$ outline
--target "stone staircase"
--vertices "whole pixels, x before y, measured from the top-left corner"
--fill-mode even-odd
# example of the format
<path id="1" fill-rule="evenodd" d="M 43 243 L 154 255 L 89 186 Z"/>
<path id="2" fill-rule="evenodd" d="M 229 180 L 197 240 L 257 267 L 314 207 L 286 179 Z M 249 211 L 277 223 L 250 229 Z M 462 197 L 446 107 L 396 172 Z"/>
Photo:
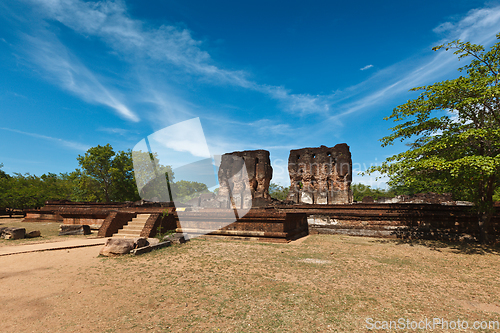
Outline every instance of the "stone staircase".
<path id="1" fill-rule="evenodd" d="M 150 214 L 138 214 L 136 218 L 132 219 L 128 224 L 123 226 L 123 229 L 119 229 L 117 233 L 112 236 L 114 238 L 139 238 L 147 220 L 150 216 Z"/>

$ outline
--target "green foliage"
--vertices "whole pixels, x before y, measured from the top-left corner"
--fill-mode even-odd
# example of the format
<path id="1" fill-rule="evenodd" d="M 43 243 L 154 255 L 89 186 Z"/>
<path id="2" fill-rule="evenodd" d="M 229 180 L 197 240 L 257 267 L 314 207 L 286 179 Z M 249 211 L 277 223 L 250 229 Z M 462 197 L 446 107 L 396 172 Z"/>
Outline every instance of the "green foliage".
<path id="1" fill-rule="evenodd" d="M 163 229 L 161 224 L 165 218 L 169 216 L 169 212 L 168 209 L 164 209 L 162 212 L 162 221 L 158 227 L 157 228 L 155 237 L 161 242 L 165 237 L 166 236 L 173 234 L 177 231 L 174 230 L 167 230 L 167 231 L 163 233 L 162 231 Z"/>
<path id="2" fill-rule="evenodd" d="M 500 188 L 497 188 L 494 195 L 493 196 L 493 200 L 495 201 L 499 201 L 500 203 Z"/>
<path id="3" fill-rule="evenodd" d="M 387 159 L 381 166 L 371 168 L 368 173 L 377 171 L 390 176 L 390 186 L 404 186 L 418 190 L 431 188 L 437 192 L 452 192 L 456 199 L 472 201 L 480 217 L 482 232 L 493 214 L 493 196 L 500 183 L 500 110 L 499 106 L 500 90 L 500 43 L 495 43 L 489 51 L 485 51 L 483 46 L 457 40 L 448 44 L 435 47 L 434 50 L 445 49 L 455 51 L 459 59 L 471 58 L 471 62 L 458 70 L 465 74 L 453 80 L 448 80 L 412 89 L 421 92 L 419 97 L 395 108 L 387 120 L 391 119 L 398 123 L 392 130 L 392 134 L 381 139 L 383 146 L 391 145 L 397 140 L 402 141 L 413 138 L 413 142 L 409 143 L 410 149 Z M 496 35 L 500 41 L 500 34 Z"/>
<path id="4" fill-rule="evenodd" d="M 170 186 L 174 179 L 174 175 L 171 166 L 165 166 L 160 163 L 157 153 L 152 154 L 152 153 L 140 151 L 133 151 L 134 168 L 134 174 L 141 192 L 141 197 L 150 199 L 155 198 L 161 201 L 169 201 L 172 196 L 172 191 Z M 164 175 L 166 182 L 163 182 L 162 175 Z"/>
<path id="5" fill-rule="evenodd" d="M 369 196 L 376 200 L 383 197 L 391 198 L 396 196 L 395 192 L 388 190 L 377 188 L 372 188 L 371 186 L 362 184 L 352 184 L 351 189 L 353 193 L 353 201 L 362 201 L 363 197 Z"/>
<path id="6" fill-rule="evenodd" d="M 173 234 L 177 232 L 174 230 L 167 230 L 166 232 L 162 232 L 162 225 L 158 226 L 155 236 L 160 242 L 164 241 L 164 239 L 165 237 Z"/>
<path id="7" fill-rule="evenodd" d="M 76 197 L 82 201 L 97 201 L 101 202 L 122 201 L 135 201 L 140 199 L 137 189 L 134 176 L 133 169 L 132 155 L 131 151 L 120 151 L 116 154 L 110 144 L 103 146 L 98 145 L 89 149 L 84 156 L 79 155 L 77 159 L 82 170 L 76 170 L 71 176 L 75 181 L 77 185 Z"/>
<path id="8" fill-rule="evenodd" d="M 274 183 L 270 183 L 269 188 L 269 192 L 270 196 L 274 199 L 282 200 L 286 200 L 287 197 L 289 192 L 289 187 L 284 187 L 280 185 Z"/>
<path id="9" fill-rule="evenodd" d="M 0 179 L 5 178 L 9 178 L 10 176 L 2 170 L 1 169 L 2 167 L 3 169 L 3 163 L 0 163 L 0 175 Z"/>
<path id="10" fill-rule="evenodd" d="M 189 200 L 193 198 L 198 196 L 203 193 L 209 193 L 207 185 L 199 182 L 181 180 L 176 182 L 171 183 L 172 191 L 176 197 L 182 200 Z"/>
<path id="11" fill-rule="evenodd" d="M 0 208 L 7 208 L 24 209 L 35 208 L 43 206 L 47 200 L 57 200 L 70 199 L 72 190 L 71 187 L 63 176 L 59 176 L 53 173 L 45 174 L 40 177 L 34 175 L 14 173 L 14 176 L 4 177 L 0 178 Z"/>

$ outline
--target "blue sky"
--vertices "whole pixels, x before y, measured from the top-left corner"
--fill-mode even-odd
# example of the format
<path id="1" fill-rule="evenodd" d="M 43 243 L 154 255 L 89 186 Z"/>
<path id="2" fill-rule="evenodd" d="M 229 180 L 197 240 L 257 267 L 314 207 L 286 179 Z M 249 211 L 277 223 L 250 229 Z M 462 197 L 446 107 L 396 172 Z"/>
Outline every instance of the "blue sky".
<path id="1" fill-rule="evenodd" d="M 69 172 L 78 167 L 76 157 L 90 147 L 110 143 L 117 151 L 133 148 L 141 139 L 167 126 L 196 117 L 200 118 L 211 154 L 220 154 L 238 150 L 265 149 L 270 151 L 274 170 L 273 182 L 289 185 L 286 165 L 290 149 L 347 143 L 351 148 L 355 172 L 361 170 L 407 148 L 403 143 L 382 149 L 378 140 L 389 133 L 393 123 L 383 120 L 397 106 L 416 96 L 409 88 L 456 77 L 461 63 L 449 52 L 433 52 L 430 47 L 457 39 L 467 40 L 488 46 L 495 42 L 495 34 L 500 32 L 500 1 L 362 1 L 354 2 L 322 1 L 147 1 L 112 1 L 90 2 L 75 0 L 7 0 L 0 3 L 0 163 L 4 164 L 3 171 L 38 174 L 49 172 Z M 354 181 L 377 186 L 374 177 L 355 176 Z"/>

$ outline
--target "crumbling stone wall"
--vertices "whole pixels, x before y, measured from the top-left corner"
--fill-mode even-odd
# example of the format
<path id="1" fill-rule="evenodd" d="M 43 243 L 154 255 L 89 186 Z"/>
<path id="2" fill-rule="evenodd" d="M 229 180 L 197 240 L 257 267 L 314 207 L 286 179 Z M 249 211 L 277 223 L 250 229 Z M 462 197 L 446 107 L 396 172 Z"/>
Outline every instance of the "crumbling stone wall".
<path id="1" fill-rule="evenodd" d="M 230 195 L 234 199 L 234 203 L 237 208 L 250 208 L 255 202 L 270 200 L 269 187 L 273 172 L 270 160 L 270 153 L 265 150 L 255 150 L 251 151 L 242 151 L 224 154 L 221 158 L 221 162 L 218 175 L 220 185 L 218 195 L 218 200 L 223 201 L 220 208 L 230 208 L 231 204 L 229 201 Z M 244 162 L 248 177 L 241 171 Z"/>
<path id="2" fill-rule="evenodd" d="M 348 144 L 343 143 L 332 147 L 322 146 L 318 148 L 305 148 L 290 151 L 288 166 L 291 184 L 288 199 L 296 203 L 319 204 L 340 204 L 352 202 L 352 193 L 350 189 L 350 185 L 352 181 L 352 164 L 351 155 Z"/>

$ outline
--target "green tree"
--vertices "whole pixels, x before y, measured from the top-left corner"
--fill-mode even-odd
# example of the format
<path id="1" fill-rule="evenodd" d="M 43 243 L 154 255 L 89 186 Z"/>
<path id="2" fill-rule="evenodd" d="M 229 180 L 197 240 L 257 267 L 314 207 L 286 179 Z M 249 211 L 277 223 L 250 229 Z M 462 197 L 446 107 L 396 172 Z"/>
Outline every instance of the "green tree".
<path id="1" fill-rule="evenodd" d="M 180 180 L 171 184 L 172 192 L 176 199 L 185 201 L 193 198 L 198 196 L 203 193 L 209 193 L 207 185 L 203 183 L 191 181 Z"/>
<path id="2" fill-rule="evenodd" d="M 269 193 L 271 197 L 271 198 L 279 200 L 286 200 L 287 197 L 289 192 L 289 187 L 285 187 L 271 182 L 269 186 Z"/>
<path id="3" fill-rule="evenodd" d="M 377 188 L 373 188 L 369 185 L 359 184 L 352 184 L 351 189 L 353 193 L 353 201 L 362 201 L 363 197 L 369 196 L 376 200 L 383 197 L 391 198 L 397 195 L 392 190 L 388 190 Z"/>
<path id="4" fill-rule="evenodd" d="M 431 186 L 443 192 L 449 190 L 459 199 L 471 201 L 478 216 L 481 242 L 488 242 L 487 231 L 494 211 L 493 204 L 493 196 L 500 182 L 500 89 L 499 84 L 500 74 L 500 42 L 495 43 L 488 52 L 483 46 L 457 40 L 447 44 L 434 47 L 433 50 L 453 50 L 459 59 L 471 59 L 470 63 L 459 69 L 462 74 L 456 79 L 439 82 L 426 86 L 414 88 L 411 91 L 421 91 L 419 97 L 395 108 L 387 120 L 391 119 L 398 123 L 392 130 L 392 134 L 382 139 L 382 146 L 387 146 L 398 140 L 402 141 L 413 138 L 408 150 L 389 158 L 380 166 L 371 168 L 368 173 L 377 171 L 390 176 L 390 186 L 405 186 L 418 189 Z M 496 37 L 500 40 L 500 32 Z"/>
<path id="5" fill-rule="evenodd" d="M 43 206 L 47 200 L 55 200 L 70 199 L 72 191 L 71 185 L 62 177 L 52 173 L 45 174 L 40 177 L 35 175 L 14 173 L 16 174 L 7 178 L 0 178 L 0 208 L 11 208 L 22 209 L 35 208 Z"/>
<path id="6" fill-rule="evenodd" d="M 131 151 L 120 151 L 116 154 L 110 144 L 103 146 L 98 145 L 89 149 L 84 156 L 79 155 L 77 159 L 82 170 L 76 170 L 71 177 L 77 179 L 78 190 L 77 195 L 85 201 L 125 201 L 129 200 L 134 201 L 140 198 L 137 191 L 133 170 L 132 156 Z"/>
<path id="7" fill-rule="evenodd" d="M 157 153 L 150 153 L 139 150 L 132 152 L 133 159 L 134 173 L 140 192 L 141 197 L 149 200 L 170 201 L 172 196 L 172 191 L 171 186 L 174 179 L 174 175 L 171 166 L 165 166 L 160 163 Z M 161 175 L 165 175 L 165 182 L 164 182 Z"/>
<path id="8" fill-rule="evenodd" d="M 10 176 L 2 170 L 1 170 L 3 167 L 3 163 L 0 163 L 0 179 L 5 178 L 9 178 Z"/>

